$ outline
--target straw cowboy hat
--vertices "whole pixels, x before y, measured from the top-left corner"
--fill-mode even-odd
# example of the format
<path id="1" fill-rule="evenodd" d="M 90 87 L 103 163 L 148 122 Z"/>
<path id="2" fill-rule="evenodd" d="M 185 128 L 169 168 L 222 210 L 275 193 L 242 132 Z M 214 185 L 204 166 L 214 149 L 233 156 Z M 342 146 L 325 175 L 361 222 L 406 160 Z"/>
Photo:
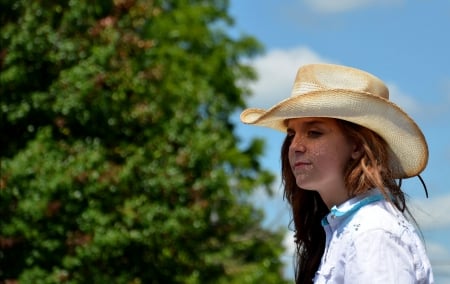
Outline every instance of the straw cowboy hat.
<path id="1" fill-rule="evenodd" d="M 243 123 L 267 127 L 286 132 L 286 119 L 305 117 L 327 117 L 345 120 L 365 127 L 377 133 L 386 141 L 389 146 L 390 165 L 394 178 L 403 178 L 415 176 L 421 173 L 428 162 L 428 147 L 423 134 L 415 122 L 399 107 L 389 100 L 389 90 L 380 79 L 364 71 L 350 67 L 328 64 L 312 64 L 301 67 L 298 71 L 290 97 L 280 102 L 267 110 L 252 108 L 247 109 L 242 112 L 240 118 Z"/>

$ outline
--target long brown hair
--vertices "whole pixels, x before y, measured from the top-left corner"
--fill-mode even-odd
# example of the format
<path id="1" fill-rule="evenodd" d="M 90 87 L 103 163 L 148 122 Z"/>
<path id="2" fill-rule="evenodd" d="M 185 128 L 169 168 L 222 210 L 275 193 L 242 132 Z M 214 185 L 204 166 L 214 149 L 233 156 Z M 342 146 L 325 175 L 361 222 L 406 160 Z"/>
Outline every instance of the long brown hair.
<path id="1" fill-rule="evenodd" d="M 325 246 L 325 233 L 320 222 L 330 211 L 317 192 L 301 189 L 297 185 L 289 163 L 288 153 L 292 138 L 286 136 L 281 149 L 282 177 L 284 188 L 284 197 L 292 207 L 292 221 L 294 225 L 296 246 L 295 275 L 296 283 L 312 283 L 315 273 L 318 269 Z M 392 202 L 401 212 L 407 211 L 405 196 L 393 177 L 389 167 L 388 145 L 378 134 L 362 126 L 338 119 L 338 123 L 343 133 L 362 147 L 362 155 L 357 159 L 351 160 L 347 167 L 344 178 L 349 198 L 363 193 L 373 188 L 377 188 L 385 195 L 386 199 Z"/>

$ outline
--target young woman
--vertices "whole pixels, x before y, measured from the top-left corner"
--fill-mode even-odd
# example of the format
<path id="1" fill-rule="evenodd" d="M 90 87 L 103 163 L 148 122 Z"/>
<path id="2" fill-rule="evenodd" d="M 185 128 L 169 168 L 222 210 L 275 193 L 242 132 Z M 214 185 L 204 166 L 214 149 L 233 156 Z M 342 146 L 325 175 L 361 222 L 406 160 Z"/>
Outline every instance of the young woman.
<path id="1" fill-rule="evenodd" d="M 421 239 L 407 217 L 411 217 L 406 206 L 405 195 L 396 180 L 416 176 L 425 168 L 428 158 L 428 148 L 422 132 L 413 120 L 401 109 L 390 101 L 387 87 L 380 79 L 364 71 L 349 67 L 327 64 L 312 64 L 299 68 L 291 97 L 280 102 L 268 110 L 248 109 L 241 114 L 241 119 L 244 123 L 270 127 L 287 133 L 281 152 L 282 174 L 286 198 L 291 205 L 297 246 L 296 259 L 296 283 L 433 283 L 432 270 Z"/>

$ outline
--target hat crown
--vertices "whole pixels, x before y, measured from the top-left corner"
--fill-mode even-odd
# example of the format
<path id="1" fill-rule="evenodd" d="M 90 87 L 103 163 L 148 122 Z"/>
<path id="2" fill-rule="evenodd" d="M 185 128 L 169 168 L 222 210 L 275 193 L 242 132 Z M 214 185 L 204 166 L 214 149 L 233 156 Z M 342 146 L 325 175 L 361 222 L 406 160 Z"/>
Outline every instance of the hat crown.
<path id="1" fill-rule="evenodd" d="M 364 93 L 389 99 L 389 91 L 385 84 L 378 78 L 371 74 L 361 70 L 349 67 L 329 64 L 314 64 L 304 66 L 298 70 L 292 91 L 291 96 L 292 97 L 318 91 L 337 90 Z"/>

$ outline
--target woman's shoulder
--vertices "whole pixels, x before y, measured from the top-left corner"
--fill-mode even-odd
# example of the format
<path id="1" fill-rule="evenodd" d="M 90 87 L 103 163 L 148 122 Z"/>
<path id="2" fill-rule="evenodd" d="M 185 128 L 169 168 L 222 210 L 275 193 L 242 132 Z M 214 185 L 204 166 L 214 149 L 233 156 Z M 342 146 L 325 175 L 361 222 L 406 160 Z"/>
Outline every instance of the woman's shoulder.
<path id="1" fill-rule="evenodd" d="M 361 208 L 352 217 L 346 225 L 346 230 L 350 230 L 357 234 L 361 234 L 372 231 L 383 231 L 392 235 L 402 235 L 408 232 L 410 233 L 414 233 L 415 229 L 412 225 L 398 209 L 392 204 L 385 200 L 381 200 L 367 205 Z"/>

